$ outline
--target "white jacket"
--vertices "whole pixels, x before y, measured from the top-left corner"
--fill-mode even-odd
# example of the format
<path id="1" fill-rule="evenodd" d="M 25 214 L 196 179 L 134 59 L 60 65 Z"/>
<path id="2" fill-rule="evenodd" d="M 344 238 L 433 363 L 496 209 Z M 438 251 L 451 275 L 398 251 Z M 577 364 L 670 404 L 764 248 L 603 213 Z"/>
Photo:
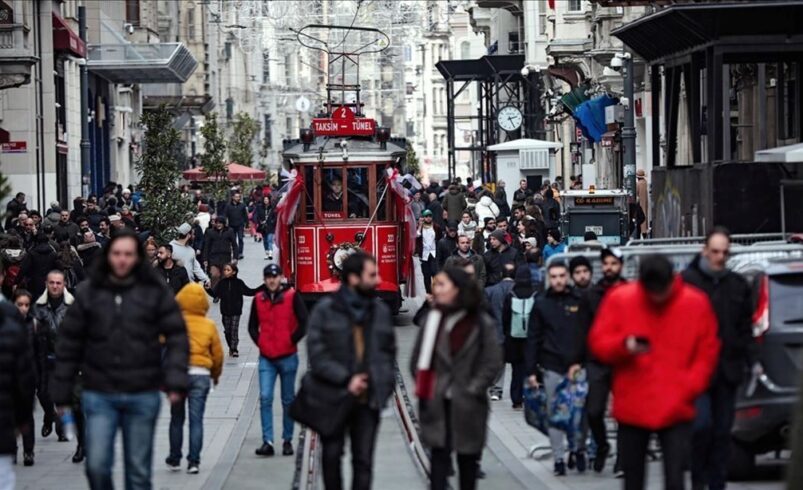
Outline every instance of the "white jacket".
<path id="1" fill-rule="evenodd" d="M 490 217 L 496 219 L 499 215 L 500 211 L 497 205 L 489 195 L 483 195 L 477 203 L 474 210 L 478 218 L 477 223 L 482 226 L 486 217 Z"/>

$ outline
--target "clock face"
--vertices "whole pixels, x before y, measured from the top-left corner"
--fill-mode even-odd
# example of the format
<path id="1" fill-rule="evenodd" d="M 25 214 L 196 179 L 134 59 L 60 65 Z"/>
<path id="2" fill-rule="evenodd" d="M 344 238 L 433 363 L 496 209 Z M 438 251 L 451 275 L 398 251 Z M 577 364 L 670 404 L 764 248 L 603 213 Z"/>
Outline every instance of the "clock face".
<path id="1" fill-rule="evenodd" d="M 499 127 L 504 130 L 509 132 L 517 130 L 521 127 L 523 120 L 523 116 L 521 112 L 518 108 L 511 106 L 505 106 L 498 111 L 497 120 Z"/>

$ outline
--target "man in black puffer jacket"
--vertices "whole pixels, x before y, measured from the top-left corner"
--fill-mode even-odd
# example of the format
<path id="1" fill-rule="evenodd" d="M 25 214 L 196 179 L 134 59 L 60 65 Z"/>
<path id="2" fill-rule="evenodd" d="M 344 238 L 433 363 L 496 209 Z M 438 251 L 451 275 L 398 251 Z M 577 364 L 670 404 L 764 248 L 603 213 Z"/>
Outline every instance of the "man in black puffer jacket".
<path id="1" fill-rule="evenodd" d="M 86 471 L 91 489 L 113 488 L 112 469 L 115 434 L 122 427 L 126 463 L 126 486 L 132 488 L 151 488 L 153 437 L 161 401 L 160 389 L 166 390 L 171 403 L 181 403 L 188 386 L 189 346 L 185 324 L 172 292 L 147 261 L 144 249 L 134 231 L 122 227 L 114 232 L 90 278 L 77 287 L 75 303 L 67 310 L 56 344 L 56 362 L 51 389 L 52 400 L 62 409 L 70 404 L 78 372 L 82 373 L 83 390 L 81 403 L 86 419 Z"/>
<path id="2" fill-rule="evenodd" d="M 229 226 L 235 233 L 237 240 L 237 254 L 235 257 L 241 259 L 243 258 L 244 238 L 244 229 L 248 222 L 248 212 L 246 204 L 242 202 L 242 195 L 239 191 L 235 191 L 232 195 L 231 201 L 226 204 L 222 216 L 226 218 Z"/>
<path id="3" fill-rule="evenodd" d="M 697 415 L 694 427 L 692 462 L 693 488 L 724 489 L 726 484 L 728 455 L 731 442 L 730 432 L 734 420 L 737 389 L 749 367 L 753 365 L 755 353 L 752 332 L 752 315 L 753 311 L 750 288 L 744 277 L 726 268 L 730 252 L 730 234 L 725 228 L 716 227 L 707 234 L 702 253 L 696 257 L 682 275 L 684 281 L 706 293 L 715 312 L 718 322 L 718 335 L 721 342 L 721 348 L 718 365 L 707 392 L 696 401 Z"/>
<path id="4" fill-rule="evenodd" d="M 208 228 L 204 236 L 203 259 L 204 265 L 213 277 L 219 277 L 222 270 L 222 266 L 236 260 L 238 251 L 234 230 L 226 226 L 225 218 L 219 216 L 215 220 L 214 225 Z M 213 267 L 217 268 L 217 273 L 214 273 L 209 270 Z"/>
<path id="5" fill-rule="evenodd" d="M 9 485 L 3 488 L 14 488 L 13 460 L 17 450 L 16 441 L 16 432 L 32 418 L 35 384 L 34 365 L 31 348 L 25 328 L 15 320 L 17 313 L 12 305 L 3 299 L 0 308 L 0 486 Z M 2 265 L 0 265 L 0 278 L 2 278 Z"/>

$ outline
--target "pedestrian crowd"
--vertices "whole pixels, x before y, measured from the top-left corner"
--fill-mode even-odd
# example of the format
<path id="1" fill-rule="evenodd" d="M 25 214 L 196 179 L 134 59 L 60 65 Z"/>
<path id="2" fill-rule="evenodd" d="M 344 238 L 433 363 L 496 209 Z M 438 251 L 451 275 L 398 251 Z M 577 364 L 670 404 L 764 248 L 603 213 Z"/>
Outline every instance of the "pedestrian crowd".
<path id="1" fill-rule="evenodd" d="M 13 488 L 19 432 L 25 465 L 34 465 L 33 403 L 36 395 L 44 415 L 40 436 L 77 441 L 73 462 L 84 462 L 90 489 L 111 489 L 115 434 L 122 432 L 126 489 L 151 489 L 154 432 L 164 391 L 170 404 L 168 470 L 179 470 L 184 456 L 189 474 L 200 472 L 204 410 L 210 390 L 220 381 L 225 353 L 214 322 L 209 319 L 210 299 L 219 303 L 228 355 L 238 357 L 239 327 L 245 296 L 253 296 L 246 329 L 257 348 L 262 439 L 255 455 L 274 457 L 273 396 L 278 377 L 282 409 L 281 455 L 292 456 L 294 423 L 302 422 L 320 434 L 324 486 L 329 490 L 343 488 L 341 465 L 347 435 L 351 445 L 352 489 L 371 489 L 380 414 L 396 387 L 396 341 L 390 308 L 374 294 L 379 280 L 375 258 L 359 251 L 344 258 L 338 292 L 320 299 L 311 311 L 272 260 L 263 270 L 263 284 L 253 288 L 237 276 L 246 232 L 265 244 L 265 259 L 272 259 L 276 214 L 274 193 L 259 188 L 245 200 L 239 188 L 219 203 L 198 192 L 182 191 L 197 207 L 169 243 L 158 243 L 142 225 L 138 212 L 148 203 L 133 191 L 111 184 L 103 196 L 76 200 L 70 212 L 54 203 L 44 216 L 29 210 L 21 193 L 8 204 L 0 276 L 5 300 L 0 301 L 0 489 Z M 472 490 L 484 475 L 481 463 L 491 409 L 508 395 L 512 408 L 549 438 L 556 477 L 591 469 L 602 473 L 610 456 L 626 490 L 643 489 L 650 438 L 657 435 L 663 457 L 665 489 L 683 489 L 684 472 L 690 468 L 695 489 L 723 489 L 736 390 L 752 357 L 750 293 L 744 278 L 726 268 L 731 236 L 719 227 L 708 233 L 701 253 L 682 274 L 675 274 L 664 256 L 642 256 L 635 281 L 623 279 L 624 256 L 617 248 L 601 249 L 601 279 L 593 283 L 594 265 L 583 255 L 562 261 L 559 181 L 533 192 L 522 179 L 509 207 L 503 181 L 492 191 L 455 181 L 445 188 L 435 184 L 413 193 L 412 208 L 418 222 L 416 247 L 427 296 L 415 319 L 418 332 L 408 368 L 414 376 L 422 441 L 431 449 L 430 488 L 447 489 L 449 476 L 457 473 L 461 490 Z M 309 366 L 297 390 L 298 344 L 306 336 Z M 610 397 L 617 431 L 611 433 L 606 422 Z M 183 453 L 184 424 L 189 419 L 188 451 Z M 506 363 L 511 365 L 510 384 L 503 387 Z"/>
<path id="2" fill-rule="evenodd" d="M 454 473 L 450 454 L 456 452 L 461 489 L 473 489 L 484 474 L 480 464 L 489 410 L 507 391 L 513 409 L 524 412 L 523 420 L 548 436 L 556 477 L 589 470 L 602 473 L 614 453 L 613 471 L 627 490 L 645 489 L 645 466 L 653 434 L 661 445 L 665 489 L 684 489 L 684 473 L 690 469 L 694 489 L 725 489 L 731 427 L 734 421 L 736 390 L 754 362 L 755 352 L 752 336 L 752 303 L 746 279 L 725 267 L 730 251 L 730 236 L 726 229 L 715 228 L 709 233 L 699 256 L 679 275 L 664 256 L 643 256 L 634 281 L 623 279 L 624 256 L 618 249 L 603 247 L 599 253 L 600 279 L 593 283 L 594 266 L 587 256 L 573 254 L 567 261 L 560 255 L 567 250 L 560 233 L 559 182 L 533 192 L 522 179 L 509 207 L 504 184 L 498 181 L 495 192 L 455 180 L 446 189 L 432 184 L 422 192 L 413 190 L 414 210 L 418 213 L 417 250 L 428 299 L 415 317 L 421 329 L 412 360 L 424 442 L 432 448 L 432 489 L 446 488 L 448 475 Z M 506 364 L 510 364 L 510 385 L 502 387 Z M 616 422 L 614 432 L 605 419 L 610 413 Z"/>
<path id="3" fill-rule="evenodd" d="M 151 488 L 154 433 L 163 391 L 171 404 L 170 449 L 165 460 L 169 470 L 181 470 L 184 424 L 189 418 L 188 474 L 198 473 L 203 439 L 203 419 L 207 395 L 220 380 L 225 355 L 216 325 L 208 317 L 211 299 L 220 306 L 229 356 L 238 357 L 238 334 L 244 296 L 256 296 L 248 329 L 270 363 L 288 363 L 289 349 L 303 337 L 306 309 L 297 322 L 297 331 L 282 324 L 287 313 L 262 306 L 265 298 L 281 299 L 284 288 L 251 288 L 237 277 L 246 232 L 265 245 L 265 259 L 272 259 L 277 200 L 269 186 L 252 189 L 245 203 L 240 188 L 231 189 L 226 199 L 216 201 L 199 190 L 180 189 L 176 197 L 189 200 L 192 211 L 175 231 L 175 240 L 158 243 L 141 217 L 148 200 L 133 188 L 110 183 L 101 195 L 75 198 L 72 210 L 53 202 L 44 214 L 29 208 L 24 193 L 17 193 L 6 206 L 6 216 L 0 235 L 0 425 L 0 490 L 14 488 L 14 467 L 20 455 L 23 466 L 35 466 L 35 438 L 55 436 L 59 442 L 76 441 L 72 462 L 83 463 L 91 489 L 111 489 L 115 434 L 123 432 L 126 488 Z M 34 397 L 42 409 L 42 426 L 34 427 Z M 271 264 L 265 278 L 282 275 Z M 292 438 L 292 428 L 285 430 L 285 442 Z M 285 390 L 293 397 L 293 384 Z M 284 454 L 293 453 L 286 443 Z"/>

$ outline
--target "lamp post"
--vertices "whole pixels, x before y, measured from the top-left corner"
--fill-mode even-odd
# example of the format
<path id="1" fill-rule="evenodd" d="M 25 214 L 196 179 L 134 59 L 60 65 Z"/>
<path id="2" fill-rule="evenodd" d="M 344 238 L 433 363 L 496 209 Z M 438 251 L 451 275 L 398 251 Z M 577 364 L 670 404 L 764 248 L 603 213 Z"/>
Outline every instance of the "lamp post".
<path id="1" fill-rule="evenodd" d="M 80 103 L 81 125 L 80 154 L 81 160 L 82 194 L 88 197 L 91 187 L 90 148 L 89 133 L 89 112 L 88 108 L 89 94 L 87 63 L 85 58 L 84 63 L 80 63 Z M 79 37 L 86 45 L 87 41 L 87 33 L 86 10 L 85 6 L 78 6 L 79 28 Z"/>
<path id="2" fill-rule="evenodd" d="M 636 156 L 635 152 L 636 132 L 634 118 L 634 86 L 633 59 L 630 53 L 625 52 L 620 54 L 616 54 L 614 60 L 618 60 L 618 63 L 612 60 L 612 65 L 615 69 L 617 66 L 621 67 L 623 73 L 624 95 L 622 102 L 624 106 L 624 124 L 621 131 L 622 144 L 624 149 L 623 168 L 623 172 L 624 186 L 629 196 L 636 199 Z"/>

